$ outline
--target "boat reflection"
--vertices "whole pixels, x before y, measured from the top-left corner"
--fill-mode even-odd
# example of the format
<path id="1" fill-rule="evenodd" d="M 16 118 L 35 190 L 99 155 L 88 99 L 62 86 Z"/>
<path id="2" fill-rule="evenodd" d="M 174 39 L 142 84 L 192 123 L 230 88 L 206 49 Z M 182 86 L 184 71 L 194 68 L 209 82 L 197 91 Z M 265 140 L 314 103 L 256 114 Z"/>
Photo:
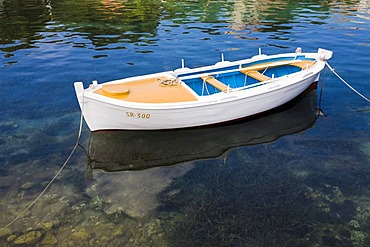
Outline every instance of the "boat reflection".
<path id="1" fill-rule="evenodd" d="M 88 167 L 95 169 L 101 169 L 105 171 L 110 172 L 129 170 L 140 170 L 153 167 L 173 165 L 184 162 L 203 159 L 217 158 L 221 158 L 227 154 L 229 150 L 242 146 L 272 142 L 282 136 L 301 132 L 311 127 L 314 123 L 317 117 L 315 112 L 316 100 L 316 88 L 311 88 L 290 102 L 279 108 L 262 115 L 221 126 L 214 126 L 198 128 L 171 130 L 139 131 L 128 130 L 120 131 L 99 131 L 91 133 L 88 152 L 89 158 L 89 162 Z"/>

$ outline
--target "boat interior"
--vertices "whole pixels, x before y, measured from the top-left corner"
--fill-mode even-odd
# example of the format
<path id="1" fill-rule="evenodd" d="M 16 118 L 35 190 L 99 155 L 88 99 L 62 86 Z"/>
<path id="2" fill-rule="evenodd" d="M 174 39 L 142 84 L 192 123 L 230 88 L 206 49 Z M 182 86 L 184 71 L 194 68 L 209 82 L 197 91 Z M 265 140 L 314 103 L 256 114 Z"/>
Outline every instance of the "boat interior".
<path id="1" fill-rule="evenodd" d="M 207 74 L 203 72 L 204 75 L 200 77 L 195 75 L 185 76 L 181 79 L 184 82 L 200 96 L 209 95 L 221 92 L 227 92 L 230 90 L 250 88 L 261 85 L 270 81 L 274 78 L 276 78 L 304 70 L 310 68 L 315 64 L 315 60 L 282 60 L 278 61 L 266 62 L 253 65 L 248 64 L 247 66 L 240 65 L 233 68 L 229 68 L 225 71 L 211 71 Z"/>
<path id="2" fill-rule="evenodd" d="M 159 76 L 121 83 L 109 84 L 105 84 L 100 88 L 94 91 L 94 93 L 121 100 L 133 102 L 148 103 L 168 103 L 196 101 L 201 97 L 223 92 L 227 93 L 234 90 L 242 90 L 259 86 L 270 82 L 276 78 L 305 70 L 313 66 L 317 62 L 313 59 L 308 59 L 302 56 L 295 58 L 284 58 L 265 60 L 253 63 L 243 64 L 209 70 L 180 74 L 177 78 L 173 77 Z"/>

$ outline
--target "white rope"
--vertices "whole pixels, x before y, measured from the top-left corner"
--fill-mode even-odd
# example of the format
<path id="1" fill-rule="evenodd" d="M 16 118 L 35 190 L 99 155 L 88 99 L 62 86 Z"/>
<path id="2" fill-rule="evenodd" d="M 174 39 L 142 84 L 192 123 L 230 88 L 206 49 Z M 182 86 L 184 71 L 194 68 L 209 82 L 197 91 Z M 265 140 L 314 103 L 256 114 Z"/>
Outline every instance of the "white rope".
<path id="1" fill-rule="evenodd" d="M 49 182 L 43 190 L 31 203 L 31 204 L 27 207 L 20 213 L 9 223 L 5 226 L 1 228 L 0 229 L 0 233 L 15 222 L 35 204 L 44 194 L 58 176 L 62 171 L 69 161 L 73 154 L 77 148 L 79 144 L 79 141 L 81 136 L 83 124 L 83 115 L 81 110 L 81 114 L 80 123 L 78 135 L 76 143 L 71 152 L 67 158 L 64 163 L 55 175 Z"/>
<path id="2" fill-rule="evenodd" d="M 326 60 L 325 62 L 327 66 L 334 74 L 335 75 L 347 86 L 358 95 L 364 99 L 368 102 L 370 103 L 370 99 L 369 99 L 363 95 L 355 89 L 347 82 L 337 73 L 335 71 L 329 64 Z"/>

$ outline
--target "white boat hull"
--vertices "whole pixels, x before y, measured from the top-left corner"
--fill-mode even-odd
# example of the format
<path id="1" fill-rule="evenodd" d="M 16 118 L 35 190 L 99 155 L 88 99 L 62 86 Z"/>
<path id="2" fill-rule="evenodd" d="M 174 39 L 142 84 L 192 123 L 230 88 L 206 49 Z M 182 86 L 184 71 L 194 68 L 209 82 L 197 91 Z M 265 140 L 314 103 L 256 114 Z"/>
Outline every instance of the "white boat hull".
<path id="1" fill-rule="evenodd" d="M 199 101 L 191 102 L 186 102 L 155 104 L 128 102 L 111 99 L 106 99 L 102 96 L 96 96 L 84 91 L 82 84 L 75 83 L 76 91 L 82 112 L 87 123 L 91 131 L 119 129 L 136 130 L 174 129 L 208 125 L 231 121 L 257 114 L 267 111 L 282 105 L 293 99 L 305 90 L 313 83 L 318 81 L 321 70 L 324 68 L 326 62 L 322 61 L 317 63 L 314 68 L 285 79 L 280 77 L 271 82 L 258 87 L 238 91 L 219 94 Z"/>

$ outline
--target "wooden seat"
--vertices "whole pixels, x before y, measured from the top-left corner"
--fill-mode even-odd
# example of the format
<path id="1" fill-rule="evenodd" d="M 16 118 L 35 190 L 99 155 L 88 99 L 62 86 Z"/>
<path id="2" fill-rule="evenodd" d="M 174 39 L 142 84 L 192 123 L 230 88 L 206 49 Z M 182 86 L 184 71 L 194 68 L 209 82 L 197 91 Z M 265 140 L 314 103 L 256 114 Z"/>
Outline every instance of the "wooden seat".
<path id="1" fill-rule="evenodd" d="M 202 76 L 201 78 L 206 82 L 216 88 L 220 90 L 221 91 L 225 92 L 227 91 L 229 87 L 220 81 L 216 79 L 212 76 Z"/>
<path id="2" fill-rule="evenodd" d="M 315 61 L 309 60 L 303 60 L 303 61 L 292 63 L 290 65 L 298 67 L 302 69 L 304 69 L 312 67 L 315 63 Z"/>
<path id="3" fill-rule="evenodd" d="M 241 72 L 257 80 L 262 82 L 268 80 L 272 79 L 271 78 L 260 73 L 261 72 L 255 71 L 247 71 L 241 70 Z"/>

